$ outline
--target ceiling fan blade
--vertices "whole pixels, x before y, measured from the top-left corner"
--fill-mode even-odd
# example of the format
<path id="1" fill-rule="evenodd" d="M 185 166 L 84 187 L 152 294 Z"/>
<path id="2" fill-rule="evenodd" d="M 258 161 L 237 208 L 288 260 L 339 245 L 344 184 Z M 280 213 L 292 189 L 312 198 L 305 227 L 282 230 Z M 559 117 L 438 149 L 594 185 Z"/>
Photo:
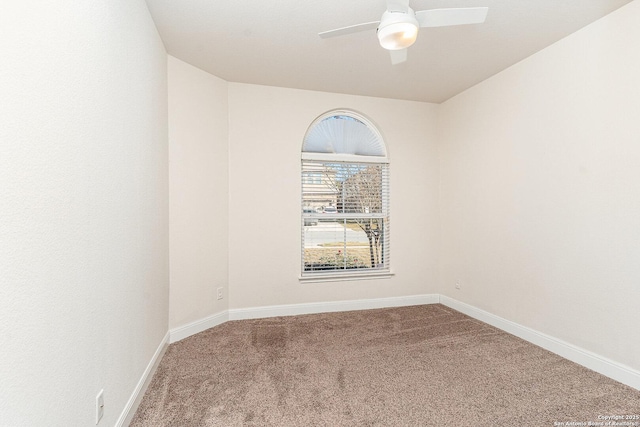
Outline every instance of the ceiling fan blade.
<path id="1" fill-rule="evenodd" d="M 345 35 L 364 31 L 372 29 L 377 29 L 381 21 L 375 21 L 373 22 L 364 23 L 332 30 L 327 31 L 319 33 L 320 38 L 327 38 L 341 36 Z"/>
<path id="2" fill-rule="evenodd" d="M 437 27 L 459 25 L 483 23 L 486 18 L 488 7 L 476 7 L 474 8 L 456 8 L 436 9 L 416 11 L 415 15 L 421 27 Z"/>
<path id="3" fill-rule="evenodd" d="M 387 3 L 387 10 L 391 12 L 402 12 L 406 13 L 408 11 L 409 5 L 409 0 L 388 0 Z"/>
<path id="4" fill-rule="evenodd" d="M 407 59 L 407 53 L 408 49 L 404 49 L 394 50 L 390 50 L 391 61 L 392 65 L 394 65 L 405 62 Z"/>

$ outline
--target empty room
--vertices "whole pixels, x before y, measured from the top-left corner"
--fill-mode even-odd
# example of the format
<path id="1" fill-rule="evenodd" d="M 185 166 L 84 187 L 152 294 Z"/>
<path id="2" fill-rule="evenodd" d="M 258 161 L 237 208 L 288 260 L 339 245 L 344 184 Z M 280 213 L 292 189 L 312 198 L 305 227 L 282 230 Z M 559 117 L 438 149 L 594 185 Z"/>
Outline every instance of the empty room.
<path id="1" fill-rule="evenodd" d="M 57 2 L 22 0 L 0 6 L 0 427 L 79 426 L 640 426 L 640 10 L 640 0 L 400 0 L 350 1 L 68 0 Z"/>

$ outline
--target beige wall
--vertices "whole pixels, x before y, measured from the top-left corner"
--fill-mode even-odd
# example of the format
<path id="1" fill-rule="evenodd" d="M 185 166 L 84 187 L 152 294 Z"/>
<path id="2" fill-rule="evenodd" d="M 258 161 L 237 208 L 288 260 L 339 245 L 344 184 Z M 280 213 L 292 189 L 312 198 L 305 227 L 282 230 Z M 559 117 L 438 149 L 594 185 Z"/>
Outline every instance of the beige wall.
<path id="1" fill-rule="evenodd" d="M 228 133 L 227 83 L 222 80 L 170 56 L 168 56 L 169 98 L 170 249 L 170 328 L 182 326 L 226 310 L 228 306 Z M 217 299 L 216 290 L 219 286 L 224 288 L 222 301 Z"/>
<path id="2" fill-rule="evenodd" d="M 442 240 L 441 255 L 441 293 L 640 370 L 640 341 L 638 311 L 640 300 L 640 105 L 640 26 L 640 2 L 635 1 L 597 22 L 439 106 Z M 455 281 L 460 280 L 461 290 L 454 290 Z"/>
<path id="3" fill-rule="evenodd" d="M 170 328 L 176 328 L 233 308 L 413 295 L 435 292 L 437 284 L 437 175 L 437 156 L 435 136 L 435 105 L 231 83 L 227 83 L 169 56 L 170 233 L 171 239 L 171 285 Z M 392 269 L 396 276 L 390 279 L 308 284 L 299 283 L 301 256 L 300 156 L 303 136 L 314 119 L 325 111 L 337 108 L 352 108 L 370 117 L 383 133 L 391 156 L 391 178 L 392 192 Z M 217 286 L 225 286 L 225 298 L 221 302 L 214 299 Z"/>
<path id="4" fill-rule="evenodd" d="M 438 186 L 437 156 L 435 136 L 435 105 L 421 103 L 230 83 L 229 88 L 229 257 L 230 309 L 275 305 L 415 295 L 435 292 L 437 288 Z M 334 108 L 351 108 L 367 116 L 376 124 L 384 137 L 391 157 L 391 242 L 393 279 L 303 284 L 299 282 L 301 259 L 301 181 L 300 160 L 302 140 L 308 127 L 317 116 Z"/>
<path id="5" fill-rule="evenodd" d="M 150 360 L 167 332 L 169 287 L 166 53 L 143 0 L 116 0 L 84 2 L 47 2 L 27 0 L 4 3 L 0 15 L 0 52 L 0 282 L 0 424 L 4 426 L 95 426 L 95 397 L 104 388 L 105 413 L 100 426 L 113 426 L 125 407 Z"/>

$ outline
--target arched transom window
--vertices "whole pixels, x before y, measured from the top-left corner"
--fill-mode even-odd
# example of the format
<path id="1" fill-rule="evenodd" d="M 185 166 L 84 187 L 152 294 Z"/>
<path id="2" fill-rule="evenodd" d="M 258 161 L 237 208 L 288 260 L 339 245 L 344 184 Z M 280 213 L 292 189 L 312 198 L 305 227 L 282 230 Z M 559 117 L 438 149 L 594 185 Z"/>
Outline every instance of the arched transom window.
<path id="1" fill-rule="evenodd" d="M 380 133 L 370 121 L 358 113 L 345 110 L 334 110 L 319 116 L 310 126 L 304 138 L 302 150 L 302 270 L 301 279 L 330 280 L 342 278 L 369 277 L 389 274 L 390 258 L 389 233 L 390 228 L 389 181 L 389 162 L 386 147 Z"/>

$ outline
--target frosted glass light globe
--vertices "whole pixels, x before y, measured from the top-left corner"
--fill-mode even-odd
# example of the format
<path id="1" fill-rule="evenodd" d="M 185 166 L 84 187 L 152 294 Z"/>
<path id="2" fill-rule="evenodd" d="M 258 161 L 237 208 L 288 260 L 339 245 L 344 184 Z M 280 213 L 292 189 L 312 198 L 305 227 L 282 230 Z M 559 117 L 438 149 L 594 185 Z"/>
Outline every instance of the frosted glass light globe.
<path id="1" fill-rule="evenodd" d="M 395 50 L 407 48 L 413 44 L 416 40 L 418 32 L 418 27 L 412 23 L 406 22 L 401 22 L 392 24 L 380 29 L 378 32 L 379 41 L 382 47 L 388 50 Z"/>
<path id="2" fill-rule="evenodd" d="M 412 9 L 409 7 L 407 13 L 386 11 L 383 15 L 377 31 L 377 35 L 381 46 L 388 50 L 395 50 L 404 49 L 412 45 L 416 40 L 419 28 L 419 24 Z"/>

